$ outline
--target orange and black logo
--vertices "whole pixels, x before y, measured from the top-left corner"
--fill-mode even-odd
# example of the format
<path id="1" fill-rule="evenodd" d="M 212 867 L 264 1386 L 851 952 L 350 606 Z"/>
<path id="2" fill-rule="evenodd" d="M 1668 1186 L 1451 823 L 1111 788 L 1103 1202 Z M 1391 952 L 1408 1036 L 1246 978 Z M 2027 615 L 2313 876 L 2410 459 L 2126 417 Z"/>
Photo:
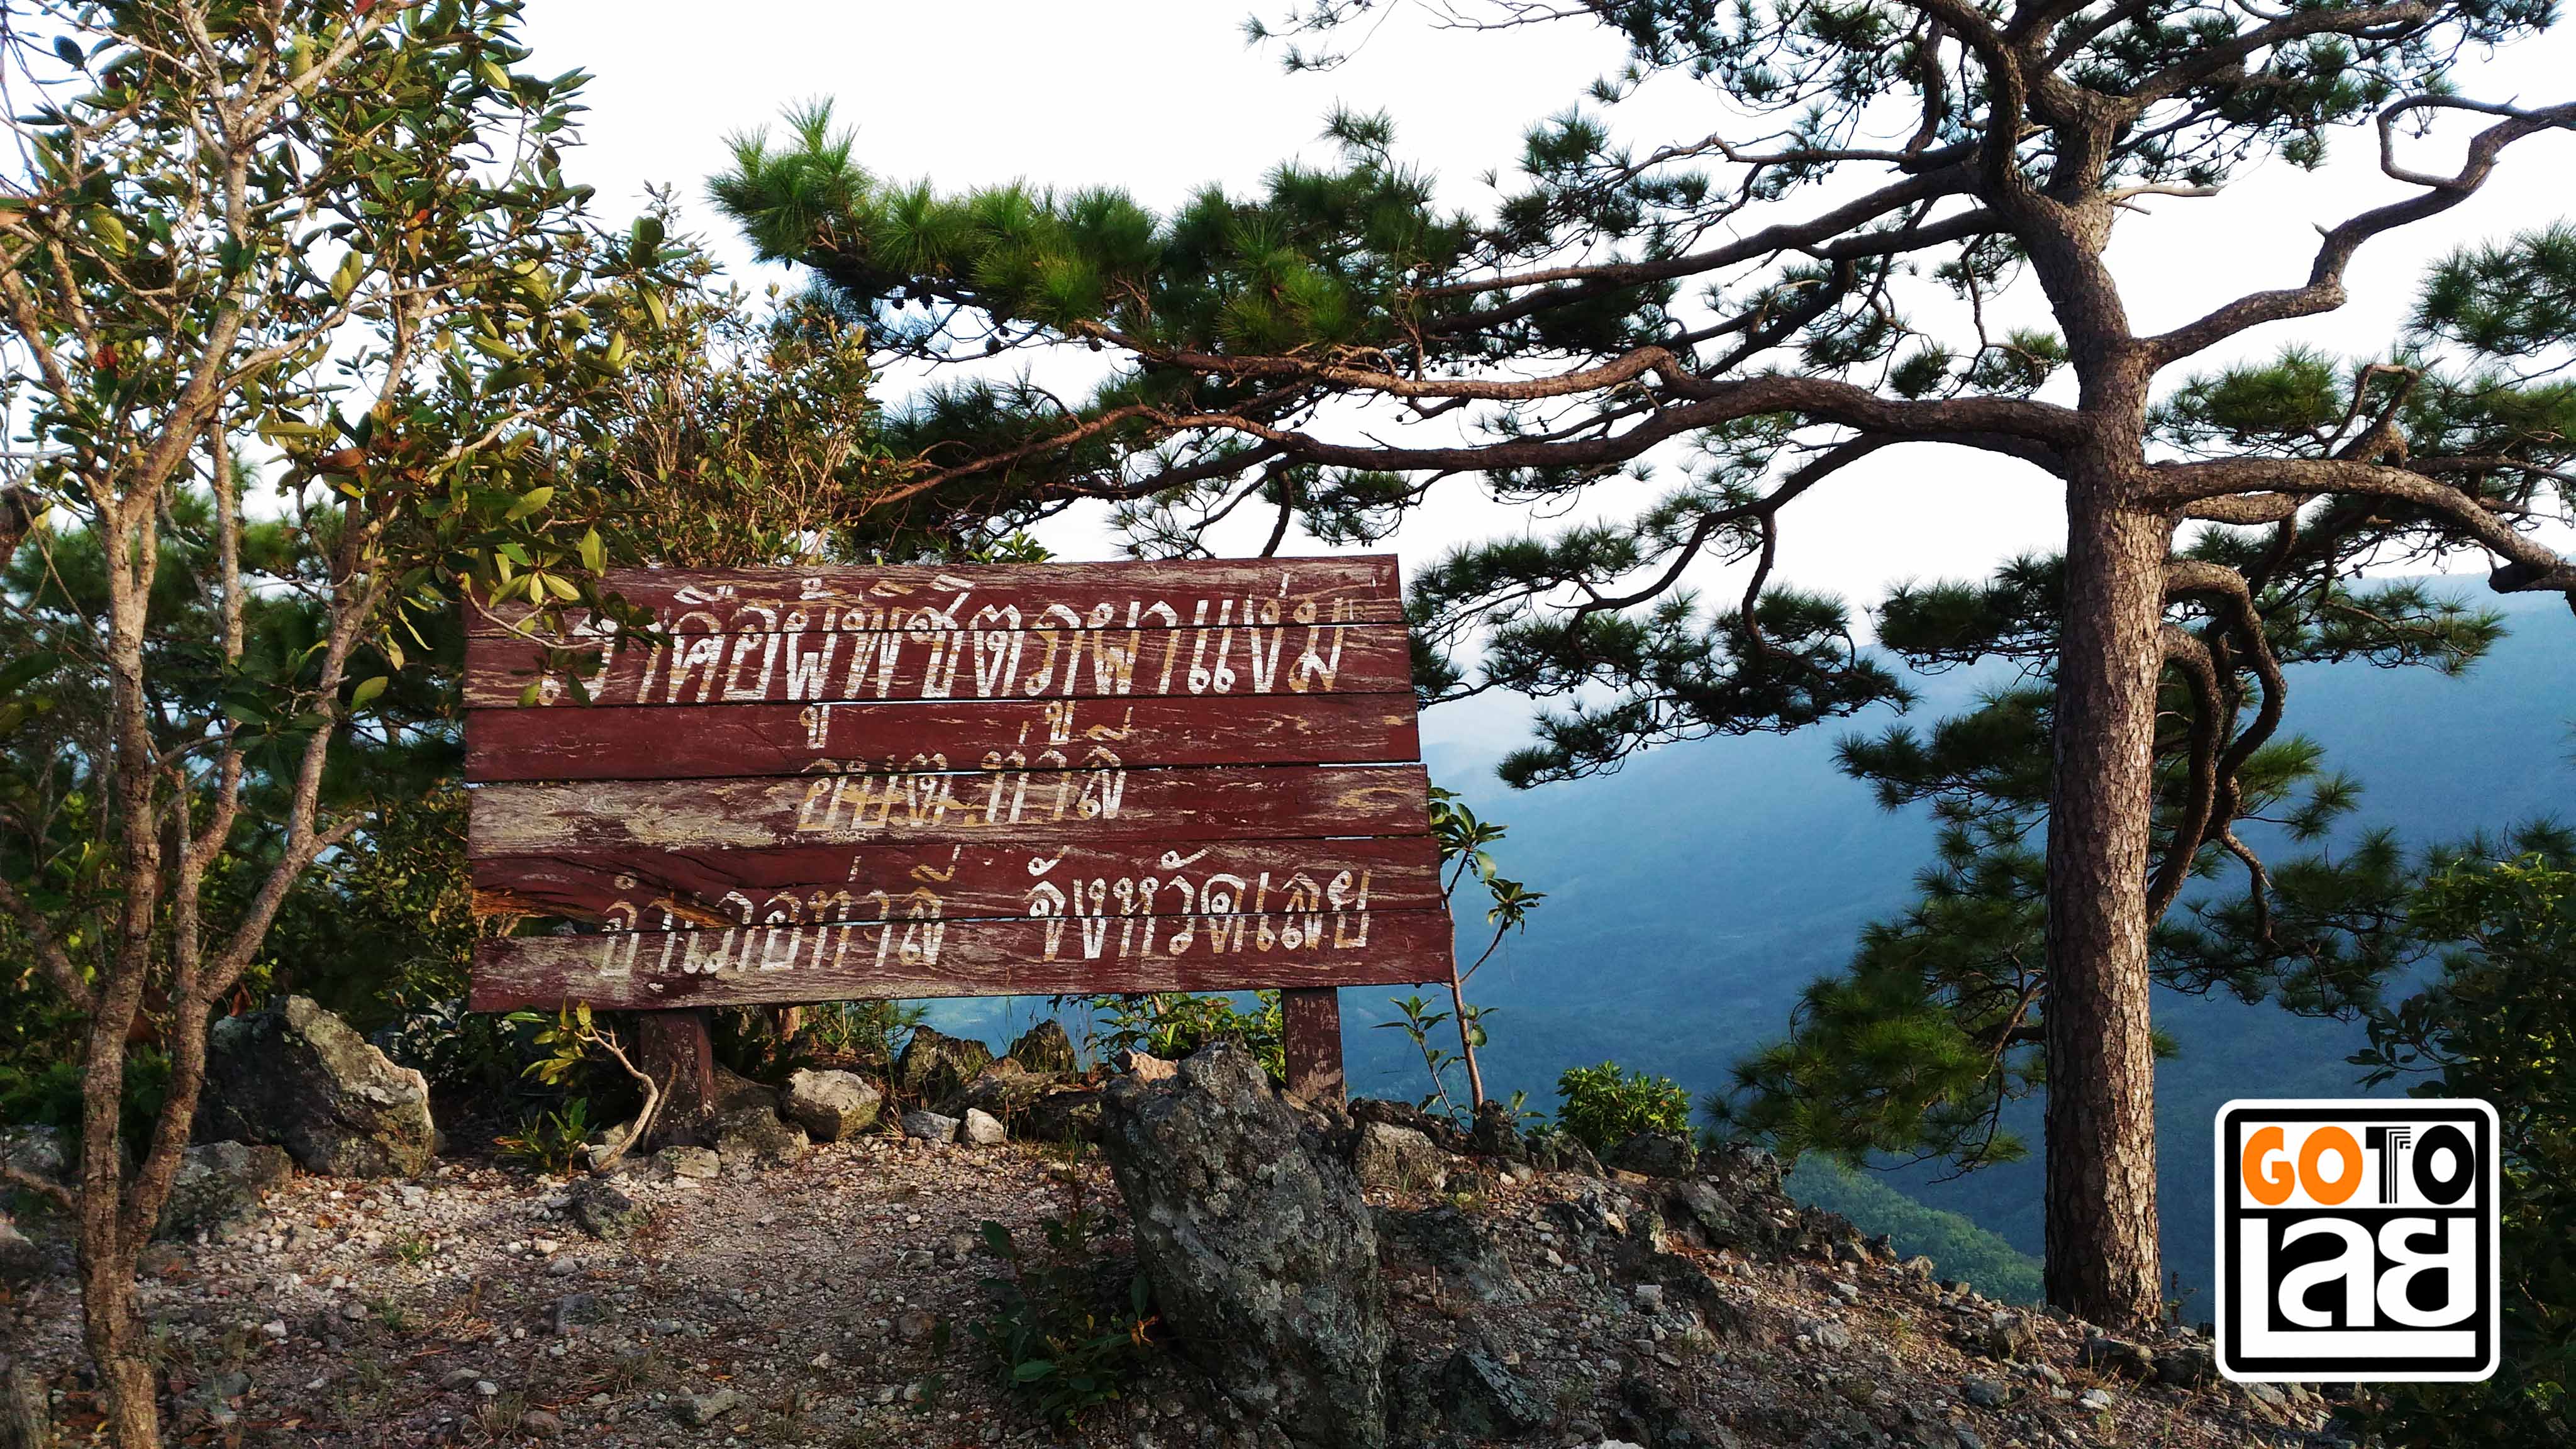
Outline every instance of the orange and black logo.
<path id="1" fill-rule="evenodd" d="M 2239 1380 L 2439 1381 L 2485 1379 L 2497 1369 L 2499 1307 L 2497 1118 L 2490 1105 L 2479 1101 L 2244 1100 L 2221 1107 L 2216 1121 L 2216 1351 L 2221 1372 Z"/>

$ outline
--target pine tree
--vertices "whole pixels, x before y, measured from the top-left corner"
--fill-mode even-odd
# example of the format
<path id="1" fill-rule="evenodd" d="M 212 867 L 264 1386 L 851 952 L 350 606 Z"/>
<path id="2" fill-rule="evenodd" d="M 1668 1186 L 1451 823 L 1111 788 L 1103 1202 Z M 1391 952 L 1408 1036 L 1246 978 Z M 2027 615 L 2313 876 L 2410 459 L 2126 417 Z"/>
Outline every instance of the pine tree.
<path id="1" fill-rule="evenodd" d="M 2170 374 L 2251 331 L 2344 306 L 2350 262 L 2372 239 L 2449 210 L 2487 183 L 2513 142 L 2576 122 L 2576 109 L 2471 101 L 2450 80 L 2455 55 L 2533 34 L 2550 16 L 2536 0 L 2322 4 L 2225 12 L 2160 0 L 1791 4 L 1629 0 L 1547 9 L 1499 2 L 1450 6 L 1462 26 L 1606 23 L 1628 43 L 1627 67 L 1530 132 L 1517 180 L 1484 216 L 1442 213 L 1382 116 L 1335 115 L 1336 164 L 1278 166 L 1254 197 L 1204 192 L 1162 217 L 1114 191 L 1002 187 L 955 194 L 879 181 L 818 108 L 777 139 L 746 137 L 714 191 L 766 256 L 809 263 L 885 349 L 927 361 L 1088 347 L 1115 366 L 1088 398 L 989 377 L 939 386 L 888 425 L 923 490 L 998 479 L 1051 497 L 1113 500 L 1142 548 L 1185 549 L 1242 504 L 1272 509 L 1271 552 L 1295 523 L 1328 544 L 1383 538 L 1442 480 L 1461 474 L 1556 517 L 1625 469 L 1671 479 L 1660 500 L 1595 523 L 1463 549 L 1416 576 L 1417 681 L 1432 700 L 1499 687 L 1562 703 L 1505 770 L 1518 783 L 1596 773 L 1659 741 L 1802 726 L 1902 694 L 1855 642 L 1842 604 L 1775 584 L 1770 565 L 1789 506 L 1862 458 L 1937 441 L 2031 464 L 2062 484 L 2069 538 L 2058 573 L 2045 846 L 2050 1297 L 2098 1322 L 2138 1321 L 2158 1307 L 2148 993 L 2152 898 L 2208 844 L 2241 751 L 2214 735 L 2167 859 L 2152 852 L 2158 706 L 2169 674 L 2187 689 L 2262 660 L 2249 552 L 2176 545 L 2186 523 L 2295 534 L 2348 514 L 2405 548 L 2489 550 L 2498 588 L 2576 591 L 2576 571 L 2526 529 L 2565 498 L 2568 391 L 2519 369 L 2563 336 L 2527 279 L 2566 261 L 2559 233 L 2465 259 L 2438 284 L 2416 343 L 2347 375 L 2348 413 L 2329 416 L 2290 395 L 2281 426 L 2200 425 Z M 2313 255 L 2248 262 L 2283 279 L 2158 334 L 2134 326 L 2104 249 L 2138 198 L 2209 196 L 2258 159 L 2317 165 L 2331 136 L 2377 126 L 2392 201 L 2324 224 Z M 1600 117 L 1641 86 L 1706 83 L 1720 131 L 1632 147 Z M 1291 67 L 1329 66 L 1335 28 L 1374 7 L 1326 2 L 1293 25 Z M 2420 124 L 2468 134 L 2457 171 L 2419 170 L 2403 135 Z M 1704 611 L 1685 577 L 1730 562 L 1751 574 L 1740 599 Z M 2049 323 L 2005 330 L 2006 301 Z M 2312 368 L 2217 375 L 2269 383 Z"/>

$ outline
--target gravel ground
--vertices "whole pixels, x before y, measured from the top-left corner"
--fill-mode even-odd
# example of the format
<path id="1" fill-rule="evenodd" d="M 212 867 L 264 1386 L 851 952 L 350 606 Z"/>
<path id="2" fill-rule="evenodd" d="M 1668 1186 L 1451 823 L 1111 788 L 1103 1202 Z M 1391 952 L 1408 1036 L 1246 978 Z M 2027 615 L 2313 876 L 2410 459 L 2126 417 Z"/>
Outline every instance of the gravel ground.
<path id="1" fill-rule="evenodd" d="M 786 1166 L 732 1165 L 705 1181 L 640 1170 L 616 1181 L 651 1217 L 626 1240 L 594 1239 L 567 1212 L 572 1183 L 455 1162 L 414 1183 L 296 1178 L 227 1241 L 154 1249 L 143 1294 L 174 1393 L 173 1443 L 341 1447 L 578 1441 L 593 1446 L 1195 1445 L 1226 1439 L 1172 1354 L 1162 1352 L 1128 1397 L 1067 1432 L 1043 1426 L 1004 1391 L 990 1355 L 965 1329 L 985 1311 L 978 1229 L 988 1218 L 1025 1232 L 1054 1210 L 1070 1173 L 1115 1209 L 1104 1169 L 1022 1146 L 978 1150 L 876 1138 L 818 1147 Z M 2083 1366 L 2084 1328 L 1939 1286 L 1842 1236 L 1820 1253 L 1770 1259 L 1671 1242 L 1637 1281 L 1660 1187 L 1637 1178 L 1510 1174 L 1459 1158 L 1445 1196 L 1371 1192 L 1386 1222 L 1442 1222 L 1491 1247 L 1480 1268 L 1391 1232 L 1385 1258 L 1400 1339 L 1416 1364 L 1476 1349 L 1539 1416 L 1539 1427 L 1476 1441 L 1567 1447 L 1694 1431 L 1715 1445 L 2331 1445 L 2324 1403 L 2308 1394 L 2172 1387 Z M 71 1444 L 95 1421 L 82 1387 L 72 1284 L 58 1276 L 6 1302 L 8 1334 L 46 1380 Z M 2020 1338 L 2011 1359 L 1991 1356 L 1999 1322 Z"/>

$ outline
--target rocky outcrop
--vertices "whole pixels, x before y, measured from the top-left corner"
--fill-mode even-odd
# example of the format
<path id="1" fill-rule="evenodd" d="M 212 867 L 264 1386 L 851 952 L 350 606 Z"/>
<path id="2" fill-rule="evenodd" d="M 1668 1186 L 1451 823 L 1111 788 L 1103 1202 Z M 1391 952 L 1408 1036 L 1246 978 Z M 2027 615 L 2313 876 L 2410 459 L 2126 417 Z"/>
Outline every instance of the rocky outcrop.
<path id="1" fill-rule="evenodd" d="M 1635 1134 L 1613 1148 L 1608 1160 L 1611 1166 L 1650 1177 L 1678 1179 L 1689 1176 L 1696 1164 L 1696 1151 L 1687 1138 L 1674 1134 L 1648 1132 Z"/>
<path id="2" fill-rule="evenodd" d="M 341 1019 L 304 997 L 290 996 L 260 1011 L 215 1022 L 209 1037 L 204 1102 L 198 1126 L 201 1140 L 276 1144 L 312 1173 L 349 1177 L 414 1176 L 427 1169 L 435 1144 L 426 1079 L 419 1071 L 397 1066 Z"/>
<path id="3" fill-rule="evenodd" d="M 1078 1069 L 1078 1059 L 1072 1041 L 1059 1021 L 1051 1019 L 1036 1024 L 1012 1043 L 1007 1054 L 1025 1071 L 1038 1074 L 1072 1073 Z"/>
<path id="4" fill-rule="evenodd" d="M 1046 1092 L 1031 1102 L 1016 1130 L 1023 1140 L 1054 1144 L 1073 1142 L 1096 1143 L 1100 1138 L 1102 1115 L 1102 1092 L 1088 1087 L 1066 1087 Z"/>
<path id="5" fill-rule="evenodd" d="M 884 1099 L 876 1086 L 857 1074 L 836 1070 L 798 1070 L 789 1077 L 780 1107 L 784 1115 L 805 1129 L 813 1141 L 840 1142 L 876 1124 Z"/>
<path id="6" fill-rule="evenodd" d="M 964 1090 L 994 1059 L 992 1052 L 981 1042 L 949 1036 L 927 1026 L 915 1027 L 896 1065 L 893 1082 L 900 1098 L 913 1104 L 942 1104 Z"/>
<path id="7" fill-rule="evenodd" d="M 1387 1443 L 1383 1369 L 1391 1338 L 1374 1228 L 1353 1173 L 1273 1087 L 1255 1057 L 1232 1043 L 1216 1043 L 1187 1059 L 1169 1085 L 1122 1078 L 1106 1091 L 1102 1143 L 1131 1215 L 1137 1256 L 1180 1348 L 1211 1376 L 1219 1393 L 1292 1446 L 1374 1449 Z"/>
<path id="8" fill-rule="evenodd" d="M 801 1127 L 782 1121 L 769 1106 L 756 1102 L 728 1110 L 712 1124 L 711 1131 L 717 1153 L 730 1166 L 737 1163 L 763 1164 L 792 1161 L 802 1156 L 810 1146 L 807 1134 Z"/>

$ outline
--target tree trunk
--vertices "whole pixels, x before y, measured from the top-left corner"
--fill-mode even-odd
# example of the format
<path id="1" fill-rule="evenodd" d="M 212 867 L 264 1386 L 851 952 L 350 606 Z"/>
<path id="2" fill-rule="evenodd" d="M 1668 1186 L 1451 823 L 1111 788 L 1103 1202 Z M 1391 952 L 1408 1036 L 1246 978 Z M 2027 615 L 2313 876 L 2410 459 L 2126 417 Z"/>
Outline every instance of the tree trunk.
<path id="1" fill-rule="evenodd" d="M 2053 773 L 2047 850 L 2046 1159 L 2046 1285 L 2049 1301 L 2099 1325 L 2129 1327 L 2153 1321 L 2161 1309 L 2146 905 L 2154 724 L 2162 656 L 2158 635 L 2172 522 L 2119 507 L 2099 488 L 2080 483 L 2070 489 L 2063 648 L 2056 676 Z"/>
<path id="2" fill-rule="evenodd" d="M 703 1007 L 639 1013 L 637 1028 L 639 1066 L 665 1090 L 655 1123 L 657 1139 L 668 1144 L 697 1142 L 701 1129 L 715 1116 L 717 1089 L 708 1014 Z M 638 1156 L 649 1144 L 637 1143 L 634 1148 Z"/>
<path id="3" fill-rule="evenodd" d="M 87 1347 L 98 1376 L 97 1399 L 111 1443 L 119 1449 L 158 1449 L 160 1442 L 155 1374 L 142 1352 L 132 1256 L 122 1251 L 116 1221 L 117 1206 L 112 1196 L 102 1203 L 83 1196 L 80 1265 Z"/>

